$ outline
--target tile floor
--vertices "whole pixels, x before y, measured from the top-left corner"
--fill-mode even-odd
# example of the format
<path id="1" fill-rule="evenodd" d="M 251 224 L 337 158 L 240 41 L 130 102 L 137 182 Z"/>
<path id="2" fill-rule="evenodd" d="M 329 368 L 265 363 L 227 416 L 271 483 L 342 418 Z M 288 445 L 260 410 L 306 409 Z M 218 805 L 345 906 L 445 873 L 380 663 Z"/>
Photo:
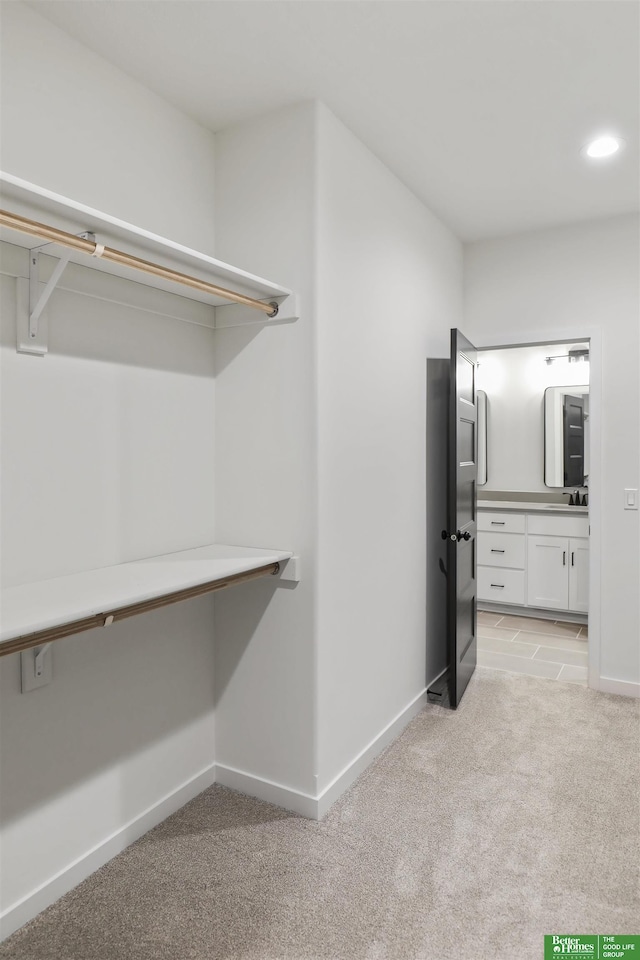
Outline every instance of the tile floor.
<path id="1" fill-rule="evenodd" d="M 588 632 L 587 627 L 580 624 L 478 611 L 477 619 L 478 645 L 478 665 L 533 676 L 587 685 L 587 655 Z"/>

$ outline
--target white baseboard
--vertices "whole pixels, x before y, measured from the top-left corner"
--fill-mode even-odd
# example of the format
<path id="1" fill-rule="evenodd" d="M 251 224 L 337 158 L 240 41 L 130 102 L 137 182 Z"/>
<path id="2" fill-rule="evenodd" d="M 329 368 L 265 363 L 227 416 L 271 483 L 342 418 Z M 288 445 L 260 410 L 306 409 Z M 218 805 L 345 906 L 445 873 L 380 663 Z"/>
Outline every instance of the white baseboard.
<path id="1" fill-rule="evenodd" d="M 426 704 L 426 687 L 345 767 L 317 797 L 221 764 L 216 764 L 216 783 L 245 794 L 249 795 L 292 811 L 309 819 L 320 820 L 333 804 L 381 752 L 401 733 L 404 728 Z"/>
<path id="2" fill-rule="evenodd" d="M 490 601 L 477 600 L 477 611 L 508 615 L 516 615 L 524 618 L 547 620 L 552 619 L 559 615 L 563 621 L 588 626 L 588 615 L 573 611 L 556 610 L 515 604 Z"/>
<path id="3" fill-rule="evenodd" d="M 390 722 L 321 792 L 317 800 L 317 810 L 316 819 L 321 819 L 333 804 L 369 765 L 402 731 L 415 716 L 423 709 L 427 701 L 427 691 L 425 687 L 411 702 L 396 715 Z"/>
<path id="4" fill-rule="evenodd" d="M 6 909 L 0 916 L 0 940 L 5 939 L 77 885 L 155 826 L 160 823 L 214 783 L 216 779 L 216 769 L 215 764 L 202 771 L 170 794 L 166 796 L 60 872 L 21 900 Z"/>
<path id="5" fill-rule="evenodd" d="M 309 819 L 317 819 L 317 799 L 310 795 L 243 771 L 221 764 L 216 763 L 216 783 L 241 793 L 273 804 L 296 813 Z"/>
<path id="6" fill-rule="evenodd" d="M 620 695 L 633 698 L 640 698 L 640 683 L 626 681 L 599 676 L 594 684 L 589 685 L 602 692 Z"/>
<path id="7" fill-rule="evenodd" d="M 214 764 L 202 771 L 170 794 L 166 796 L 21 900 L 6 909 L 0 916 L 0 940 L 6 938 L 84 880 L 148 831 L 171 815 L 200 793 L 215 783 L 292 811 L 306 818 L 317 820 L 323 817 L 332 805 L 370 764 L 401 732 L 426 703 L 426 687 L 339 773 L 317 797 L 221 764 Z"/>

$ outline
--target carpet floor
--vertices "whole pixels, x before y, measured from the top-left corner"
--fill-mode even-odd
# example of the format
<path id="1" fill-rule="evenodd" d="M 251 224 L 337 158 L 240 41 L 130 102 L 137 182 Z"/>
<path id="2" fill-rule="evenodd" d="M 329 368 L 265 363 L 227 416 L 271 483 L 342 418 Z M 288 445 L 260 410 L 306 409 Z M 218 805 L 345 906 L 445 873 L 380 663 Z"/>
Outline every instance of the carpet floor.
<path id="1" fill-rule="evenodd" d="M 584 687 L 478 668 L 458 712 L 429 705 L 318 823 L 217 786 L 209 789 L 127 849 L 0 946 L 0 956 L 17 960 L 432 960 L 451 957 L 461 960 L 543 960 L 543 934 L 636 934 L 640 932 L 640 702 L 597 693 Z"/>

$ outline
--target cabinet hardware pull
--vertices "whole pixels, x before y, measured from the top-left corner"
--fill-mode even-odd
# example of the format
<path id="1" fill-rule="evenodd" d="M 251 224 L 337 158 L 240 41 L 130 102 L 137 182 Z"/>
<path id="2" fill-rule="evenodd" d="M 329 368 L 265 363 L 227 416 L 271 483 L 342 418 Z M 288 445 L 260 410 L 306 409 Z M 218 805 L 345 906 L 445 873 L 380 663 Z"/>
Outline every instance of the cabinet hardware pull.
<path id="1" fill-rule="evenodd" d="M 567 565 L 566 564 L 566 551 L 563 551 L 563 566 Z"/>
<path id="2" fill-rule="evenodd" d="M 493 525 L 505 525 L 506 522 L 502 521 L 491 521 L 490 523 Z"/>
<path id="3" fill-rule="evenodd" d="M 505 553 L 505 550 L 503 549 L 497 549 L 491 548 L 491 552 L 496 553 Z"/>
<path id="4" fill-rule="evenodd" d="M 504 585 L 500 584 L 491 583 L 489 586 L 503 589 L 504 587 Z"/>
<path id="5" fill-rule="evenodd" d="M 571 557 L 571 565 L 574 566 L 574 553 L 572 550 Z"/>

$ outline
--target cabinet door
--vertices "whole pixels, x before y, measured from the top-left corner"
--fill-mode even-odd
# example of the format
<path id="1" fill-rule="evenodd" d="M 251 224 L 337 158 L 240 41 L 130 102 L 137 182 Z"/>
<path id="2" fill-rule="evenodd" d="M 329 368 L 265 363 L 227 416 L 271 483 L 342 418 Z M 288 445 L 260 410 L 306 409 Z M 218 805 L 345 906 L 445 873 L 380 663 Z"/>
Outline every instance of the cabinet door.
<path id="1" fill-rule="evenodd" d="M 528 557 L 527 572 L 528 576 L 527 605 L 553 609 L 567 610 L 569 595 L 569 542 L 566 538 L 547 536 L 527 536 Z"/>
<path id="2" fill-rule="evenodd" d="M 578 612 L 588 612 L 589 566 L 589 539 L 573 538 L 569 540 L 570 561 L 569 568 L 569 609 Z"/>

